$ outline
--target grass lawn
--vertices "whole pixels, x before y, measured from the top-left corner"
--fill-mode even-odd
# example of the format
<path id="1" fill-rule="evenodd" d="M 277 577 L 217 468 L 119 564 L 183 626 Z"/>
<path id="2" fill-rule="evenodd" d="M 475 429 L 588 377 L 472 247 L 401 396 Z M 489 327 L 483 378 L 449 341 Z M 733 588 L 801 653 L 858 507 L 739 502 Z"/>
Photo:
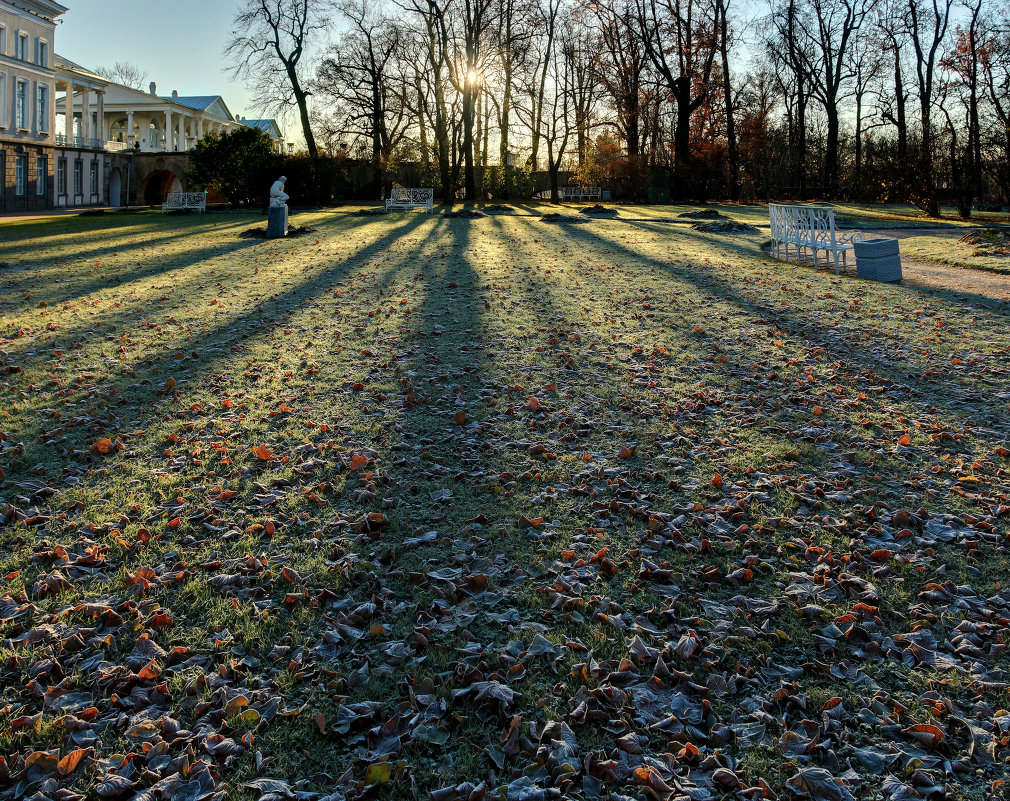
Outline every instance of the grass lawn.
<path id="1" fill-rule="evenodd" d="M 1005 240 L 994 237 L 991 241 L 984 238 L 984 232 L 978 241 L 968 242 L 961 241 L 964 231 L 938 233 L 926 236 L 909 237 L 901 241 L 902 254 L 965 268 L 982 270 L 1010 275 L 1010 244 Z"/>
<path id="2" fill-rule="evenodd" d="M 315 234 L 269 242 L 239 236 L 263 217 L 232 214 L 63 218 L 0 226 L 0 797 L 76 791 L 90 797 L 301 799 L 720 799 L 749 788 L 818 799 L 927 797 L 946 785 L 951 799 L 997 798 L 1010 761 L 1010 590 L 1007 585 L 1010 409 L 1010 311 L 1005 304 L 870 282 L 772 261 L 758 249 L 764 235 L 710 235 L 659 221 L 672 212 L 622 206 L 619 218 L 550 226 L 529 213 L 450 220 L 416 213 L 357 218 L 346 209 L 293 216 Z"/>

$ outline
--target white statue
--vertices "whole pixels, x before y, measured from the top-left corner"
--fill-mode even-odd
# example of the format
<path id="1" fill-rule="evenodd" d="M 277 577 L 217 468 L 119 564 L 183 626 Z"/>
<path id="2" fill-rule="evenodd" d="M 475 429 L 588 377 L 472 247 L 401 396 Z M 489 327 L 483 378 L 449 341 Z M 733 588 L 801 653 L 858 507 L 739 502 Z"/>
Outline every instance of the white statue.
<path id="1" fill-rule="evenodd" d="M 280 208 L 284 208 L 289 197 L 284 191 L 284 186 L 287 179 L 285 176 L 281 176 L 272 186 L 270 192 L 270 207 Z"/>

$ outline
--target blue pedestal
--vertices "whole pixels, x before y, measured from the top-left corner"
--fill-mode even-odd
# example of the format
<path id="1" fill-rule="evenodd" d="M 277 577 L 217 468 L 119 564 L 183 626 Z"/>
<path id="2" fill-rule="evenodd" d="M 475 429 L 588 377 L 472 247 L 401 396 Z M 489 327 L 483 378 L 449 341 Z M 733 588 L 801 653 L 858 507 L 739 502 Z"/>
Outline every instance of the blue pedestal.
<path id="1" fill-rule="evenodd" d="M 282 207 L 270 207 L 268 210 L 268 215 L 267 238 L 279 238 L 287 235 L 288 227 L 288 209 L 286 205 Z"/>

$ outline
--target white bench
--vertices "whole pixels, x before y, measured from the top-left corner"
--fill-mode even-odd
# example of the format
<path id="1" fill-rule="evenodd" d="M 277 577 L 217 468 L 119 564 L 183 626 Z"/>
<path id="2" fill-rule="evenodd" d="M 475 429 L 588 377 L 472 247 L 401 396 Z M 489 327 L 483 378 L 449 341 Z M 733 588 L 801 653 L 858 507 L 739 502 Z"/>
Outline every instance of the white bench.
<path id="1" fill-rule="evenodd" d="M 780 249 L 784 248 L 786 262 L 790 259 L 789 250 L 791 245 L 795 248 L 797 263 L 803 264 L 804 250 L 809 251 L 814 266 L 817 266 L 818 253 L 824 251 L 826 265 L 831 263 L 827 259 L 833 259 L 836 274 L 839 274 L 839 256 L 842 255 L 842 263 L 847 265 L 847 252 L 853 249 L 853 243 L 864 240 L 861 232 L 840 233 L 836 228 L 834 210 L 830 207 L 784 204 L 769 204 L 769 212 L 773 253 L 778 257 Z"/>
<path id="2" fill-rule="evenodd" d="M 387 211 L 392 209 L 411 210 L 415 208 L 424 208 L 426 213 L 430 213 L 433 207 L 433 188 L 412 188 L 394 187 L 391 191 L 391 197 L 385 201 L 385 207 Z"/>
<path id="3" fill-rule="evenodd" d="M 561 202 L 573 201 L 600 200 L 602 196 L 602 187 L 590 187 L 568 186 L 560 189 Z"/>
<path id="4" fill-rule="evenodd" d="M 195 210 L 201 213 L 206 213 L 206 203 L 208 194 L 205 190 L 204 192 L 172 192 L 167 194 L 165 202 L 162 205 L 162 213 L 173 210 Z"/>

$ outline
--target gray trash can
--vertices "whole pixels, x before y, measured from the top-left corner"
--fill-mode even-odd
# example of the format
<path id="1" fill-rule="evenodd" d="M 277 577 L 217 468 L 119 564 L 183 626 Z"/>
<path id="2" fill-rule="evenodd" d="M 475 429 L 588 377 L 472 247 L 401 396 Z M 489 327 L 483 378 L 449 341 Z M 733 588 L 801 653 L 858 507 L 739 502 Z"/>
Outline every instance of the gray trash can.
<path id="1" fill-rule="evenodd" d="M 897 239 L 879 238 L 853 243 L 858 276 L 862 278 L 886 282 L 897 282 L 902 280 L 902 273 L 899 250 L 899 243 Z"/>

